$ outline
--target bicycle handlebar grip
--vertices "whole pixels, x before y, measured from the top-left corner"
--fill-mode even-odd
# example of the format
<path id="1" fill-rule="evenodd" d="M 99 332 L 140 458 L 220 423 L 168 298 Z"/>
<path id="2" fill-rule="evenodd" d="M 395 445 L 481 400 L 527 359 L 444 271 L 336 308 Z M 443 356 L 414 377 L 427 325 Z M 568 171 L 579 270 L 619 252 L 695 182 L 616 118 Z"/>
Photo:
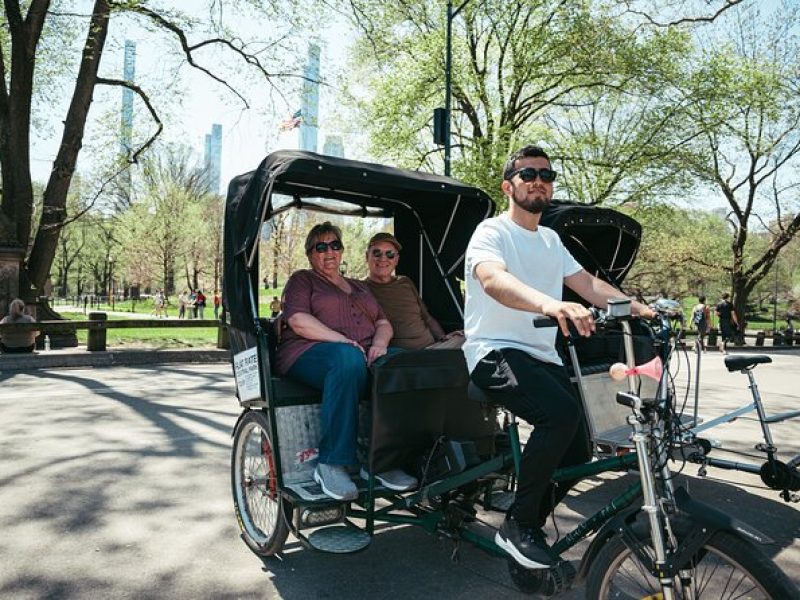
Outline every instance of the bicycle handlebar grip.
<path id="1" fill-rule="evenodd" d="M 632 408 L 636 408 L 641 406 L 641 401 L 639 397 L 633 394 L 626 392 L 617 392 L 616 397 L 616 403 Z"/>
<path id="2" fill-rule="evenodd" d="M 558 320 L 552 317 L 546 316 L 538 316 L 533 318 L 532 323 L 535 328 L 556 327 L 558 326 Z M 606 316 L 603 312 L 594 307 L 590 307 L 589 309 L 595 322 L 601 321 Z M 572 322 L 568 320 L 568 326 L 571 334 L 577 335 L 577 330 Z"/>
<path id="3" fill-rule="evenodd" d="M 542 316 L 538 316 L 533 318 L 532 322 L 534 327 L 537 328 L 554 327 L 558 326 L 558 321 L 551 317 Z"/>

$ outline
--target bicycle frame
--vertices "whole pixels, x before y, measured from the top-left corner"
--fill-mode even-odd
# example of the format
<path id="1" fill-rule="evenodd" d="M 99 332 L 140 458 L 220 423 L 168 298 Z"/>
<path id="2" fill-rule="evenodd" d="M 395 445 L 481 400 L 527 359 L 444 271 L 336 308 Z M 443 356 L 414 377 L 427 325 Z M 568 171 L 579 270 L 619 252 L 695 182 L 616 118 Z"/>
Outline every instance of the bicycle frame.
<path id="1" fill-rule="evenodd" d="M 766 454 L 766 461 L 761 464 L 742 462 L 707 456 L 697 457 L 693 462 L 701 465 L 700 476 L 705 475 L 706 465 L 728 470 L 734 470 L 761 476 L 763 482 L 771 488 L 781 492 L 781 497 L 785 502 L 800 501 L 800 497 L 791 493 L 797 488 L 800 477 L 796 468 L 800 460 L 800 456 L 796 456 L 786 464 L 778 460 L 778 449 L 773 440 L 769 425 L 800 417 L 800 410 L 792 411 L 771 415 L 767 414 L 753 373 L 754 365 L 739 370 L 748 377 L 748 386 L 753 400 L 738 408 L 692 428 L 689 432 L 695 436 L 723 424 L 729 423 L 744 415 L 755 411 L 760 425 L 763 441 L 756 444 L 755 449 Z M 695 384 L 694 414 L 697 415 L 699 399 L 699 376 L 701 360 L 701 354 L 698 350 Z"/>

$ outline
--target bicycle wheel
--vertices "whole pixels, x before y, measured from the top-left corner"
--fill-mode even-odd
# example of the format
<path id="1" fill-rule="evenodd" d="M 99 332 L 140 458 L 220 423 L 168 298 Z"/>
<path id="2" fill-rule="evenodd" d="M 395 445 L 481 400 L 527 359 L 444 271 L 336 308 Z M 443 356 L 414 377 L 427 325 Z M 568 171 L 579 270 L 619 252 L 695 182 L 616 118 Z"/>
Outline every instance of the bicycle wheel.
<path id="1" fill-rule="evenodd" d="M 237 519 L 244 541 L 253 552 L 260 556 L 272 556 L 281 550 L 289 533 L 288 523 L 291 518 L 291 508 L 278 491 L 272 444 L 269 438 L 268 420 L 261 411 L 249 411 L 239 423 L 235 431 L 232 455 L 232 490 Z"/>
<path id="2" fill-rule="evenodd" d="M 748 542 L 728 532 L 718 530 L 704 545 L 692 561 L 691 582 L 683 583 L 676 577 L 674 584 L 675 596 L 678 599 L 695 598 L 719 600 L 738 598 L 779 600 L 800 597 L 797 588 L 771 560 Z M 600 600 L 613 599 L 653 598 L 660 597 L 661 587 L 658 581 L 627 547 L 620 536 L 615 535 L 602 547 L 590 569 L 587 584 L 586 597 Z M 674 527 L 678 540 L 689 531 L 687 524 Z M 649 534 L 637 532 L 640 540 L 649 540 Z M 647 546 L 648 552 L 652 558 L 652 550 Z"/>

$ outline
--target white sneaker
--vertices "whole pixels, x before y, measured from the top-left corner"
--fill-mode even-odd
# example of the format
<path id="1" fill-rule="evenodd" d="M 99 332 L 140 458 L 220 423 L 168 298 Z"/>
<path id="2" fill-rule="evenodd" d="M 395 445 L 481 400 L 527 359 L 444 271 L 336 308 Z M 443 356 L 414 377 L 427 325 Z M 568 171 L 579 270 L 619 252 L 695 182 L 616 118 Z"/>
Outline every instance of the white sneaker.
<path id="1" fill-rule="evenodd" d="M 321 487 L 324 493 L 334 499 L 346 501 L 353 500 L 358 497 L 358 489 L 352 481 L 347 473 L 345 467 L 338 465 L 323 464 L 319 463 L 314 472 L 314 479 Z"/>
<path id="2" fill-rule="evenodd" d="M 394 491 L 408 491 L 417 487 L 418 483 L 416 478 L 407 474 L 401 470 L 396 469 L 377 474 L 374 476 L 377 481 L 385 487 Z M 361 479 L 368 480 L 370 475 L 365 468 L 361 468 Z"/>

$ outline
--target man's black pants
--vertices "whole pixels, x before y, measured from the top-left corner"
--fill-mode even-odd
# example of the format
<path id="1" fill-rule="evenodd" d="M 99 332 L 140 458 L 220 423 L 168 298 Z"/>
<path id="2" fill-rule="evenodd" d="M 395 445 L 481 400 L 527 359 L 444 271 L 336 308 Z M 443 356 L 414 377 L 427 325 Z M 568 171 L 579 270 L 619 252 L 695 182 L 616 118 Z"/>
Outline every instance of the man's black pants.
<path id="1" fill-rule="evenodd" d="M 554 506 L 563 499 L 574 481 L 553 484 L 550 479 L 557 468 L 584 463 L 591 457 L 590 444 L 584 422 L 584 412 L 580 401 L 576 396 L 564 367 L 542 362 L 519 350 L 506 348 L 500 351 L 493 351 L 480 360 L 470 376 L 475 385 L 488 391 L 504 392 L 501 401 L 507 409 L 535 427 L 522 454 L 516 499 L 508 514 L 522 525 L 542 527 Z"/>

